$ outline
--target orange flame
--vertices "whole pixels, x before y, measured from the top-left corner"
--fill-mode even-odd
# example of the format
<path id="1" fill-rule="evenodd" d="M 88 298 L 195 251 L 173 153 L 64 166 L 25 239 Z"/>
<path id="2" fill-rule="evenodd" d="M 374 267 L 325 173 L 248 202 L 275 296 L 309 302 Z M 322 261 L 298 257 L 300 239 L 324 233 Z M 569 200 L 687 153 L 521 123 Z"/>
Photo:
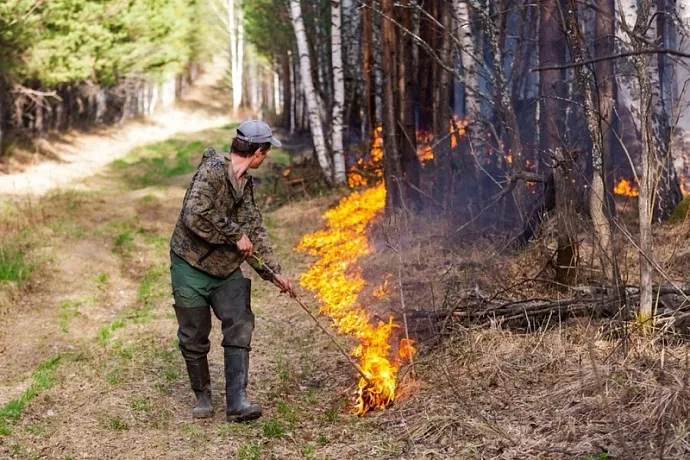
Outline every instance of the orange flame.
<path id="1" fill-rule="evenodd" d="M 378 178 L 383 177 L 383 171 L 381 162 L 384 153 L 382 131 L 382 127 L 377 127 L 373 133 L 374 140 L 369 154 L 370 158 L 367 162 L 360 157 L 348 173 L 347 181 L 349 186 L 352 188 L 368 185 L 368 180 L 364 177 L 363 172 L 365 171 Z"/>
<path id="2" fill-rule="evenodd" d="M 388 274 L 384 276 L 384 278 L 383 283 L 376 288 L 375 289 L 372 294 L 374 298 L 380 299 L 388 295 L 390 292 L 388 289 L 388 281 L 391 276 L 392 275 Z"/>
<path id="3" fill-rule="evenodd" d="M 357 413 L 361 415 L 372 409 L 387 407 L 395 399 L 396 379 L 399 368 L 399 359 L 391 361 L 389 339 L 393 329 L 398 327 L 391 318 L 386 322 L 380 321 L 375 325 L 370 315 L 361 307 L 357 305 L 359 295 L 366 284 L 358 264 L 360 258 L 373 252 L 365 232 L 368 223 L 384 208 L 386 192 L 383 183 L 361 192 L 355 192 L 344 198 L 336 206 L 325 213 L 326 228 L 303 237 L 296 249 L 318 257 L 317 261 L 300 277 L 300 285 L 311 290 L 321 303 L 320 312 L 330 317 L 339 335 L 351 335 L 358 343 L 351 354 L 359 359 L 360 365 L 370 384 L 362 377 L 358 385 Z M 402 355 L 411 356 L 415 349 L 406 340 L 400 347 Z"/>
<path id="4" fill-rule="evenodd" d="M 614 193 L 618 195 L 633 197 L 639 196 L 639 190 L 636 184 L 632 184 L 629 180 L 623 179 L 614 187 Z"/>

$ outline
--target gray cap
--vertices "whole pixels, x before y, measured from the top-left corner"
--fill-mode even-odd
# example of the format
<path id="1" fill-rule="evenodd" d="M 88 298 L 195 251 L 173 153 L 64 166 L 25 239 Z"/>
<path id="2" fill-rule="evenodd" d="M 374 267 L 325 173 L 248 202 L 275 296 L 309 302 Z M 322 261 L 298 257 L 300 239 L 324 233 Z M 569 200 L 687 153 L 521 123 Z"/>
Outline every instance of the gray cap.
<path id="1" fill-rule="evenodd" d="M 277 147 L 281 147 L 281 142 L 274 137 L 271 129 L 265 122 L 258 120 L 249 120 L 240 124 L 237 129 L 237 138 L 252 143 L 264 143 L 268 142 Z"/>

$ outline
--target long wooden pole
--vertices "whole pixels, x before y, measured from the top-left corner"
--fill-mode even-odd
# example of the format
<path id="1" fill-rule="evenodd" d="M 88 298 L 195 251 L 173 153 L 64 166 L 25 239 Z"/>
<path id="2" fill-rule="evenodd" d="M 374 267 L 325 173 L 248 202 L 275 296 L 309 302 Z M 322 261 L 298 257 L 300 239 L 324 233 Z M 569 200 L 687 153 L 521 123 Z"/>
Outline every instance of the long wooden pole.
<path id="1" fill-rule="evenodd" d="M 311 311 L 294 292 L 290 292 L 290 297 L 295 300 L 317 325 L 328 337 L 337 348 L 341 354 L 347 358 L 349 363 L 354 367 L 361 376 L 367 383 L 369 385 L 371 385 L 371 381 L 361 368 L 343 348 L 334 336 L 324 327 L 321 324 Z M 264 268 L 275 276 L 275 272 L 259 258 L 254 255 L 252 257 Z"/>

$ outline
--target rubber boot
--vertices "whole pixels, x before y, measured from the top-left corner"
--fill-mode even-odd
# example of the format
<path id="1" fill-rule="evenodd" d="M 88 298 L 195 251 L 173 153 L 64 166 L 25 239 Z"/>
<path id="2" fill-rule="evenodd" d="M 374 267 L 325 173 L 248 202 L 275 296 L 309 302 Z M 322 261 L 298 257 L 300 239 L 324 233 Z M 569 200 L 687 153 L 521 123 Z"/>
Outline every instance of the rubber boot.
<path id="1" fill-rule="evenodd" d="M 263 414 L 260 406 L 256 404 L 251 404 L 248 400 L 246 391 L 248 380 L 249 356 L 249 351 L 243 348 L 227 347 L 224 352 L 225 362 L 226 390 L 226 399 L 227 403 L 226 414 L 228 422 L 244 422 L 258 419 Z"/>
<path id="2" fill-rule="evenodd" d="M 193 418 L 211 418 L 214 412 L 212 404 L 212 396 L 209 369 L 207 359 L 205 357 L 198 360 L 186 362 L 188 372 L 192 389 L 196 397 L 196 404 L 192 411 Z"/>
<path id="3" fill-rule="evenodd" d="M 210 343 L 208 339 L 211 327 L 210 309 L 206 307 L 196 308 L 175 307 L 179 327 L 178 334 L 180 349 L 185 360 L 191 386 L 196 398 L 196 404 L 192 411 L 192 417 L 197 418 L 209 418 L 213 416 L 211 385 L 207 354 L 210 348 Z"/>

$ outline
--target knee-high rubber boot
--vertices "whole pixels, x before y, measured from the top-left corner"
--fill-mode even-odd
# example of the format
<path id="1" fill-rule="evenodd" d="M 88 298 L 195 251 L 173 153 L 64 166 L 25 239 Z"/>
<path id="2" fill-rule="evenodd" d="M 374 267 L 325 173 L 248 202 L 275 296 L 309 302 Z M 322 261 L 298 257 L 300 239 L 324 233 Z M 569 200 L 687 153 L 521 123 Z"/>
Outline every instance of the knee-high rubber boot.
<path id="1" fill-rule="evenodd" d="M 192 389 L 196 397 L 196 403 L 191 415 L 195 418 L 209 418 L 213 416 L 211 385 L 207 354 L 210 348 L 210 343 L 208 339 L 211 327 L 210 311 L 208 307 L 191 308 L 174 306 L 179 326 L 178 335 L 180 349 L 185 361 Z"/>
<path id="2" fill-rule="evenodd" d="M 227 421 L 238 422 L 253 420 L 259 418 L 262 413 L 260 406 L 252 404 L 248 400 L 246 391 L 248 379 L 249 359 L 249 352 L 251 348 L 251 339 L 254 327 L 254 316 L 251 310 L 250 294 L 251 290 L 251 281 L 247 279 L 231 280 L 211 293 L 209 300 L 215 314 L 221 321 L 225 362 L 226 392 L 227 409 L 226 409 Z"/>
<path id="3" fill-rule="evenodd" d="M 227 421 L 232 422 L 243 422 L 258 419 L 263 414 L 260 405 L 250 403 L 247 397 L 247 391 L 249 360 L 249 350 L 242 348 L 229 347 L 224 349 L 225 363 L 226 387 L 226 403 L 227 401 L 226 413 Z"/>

